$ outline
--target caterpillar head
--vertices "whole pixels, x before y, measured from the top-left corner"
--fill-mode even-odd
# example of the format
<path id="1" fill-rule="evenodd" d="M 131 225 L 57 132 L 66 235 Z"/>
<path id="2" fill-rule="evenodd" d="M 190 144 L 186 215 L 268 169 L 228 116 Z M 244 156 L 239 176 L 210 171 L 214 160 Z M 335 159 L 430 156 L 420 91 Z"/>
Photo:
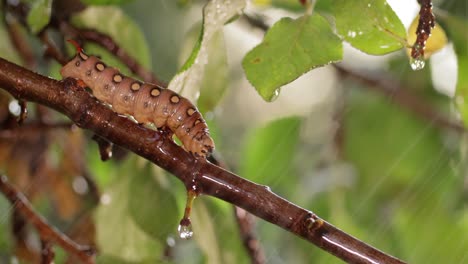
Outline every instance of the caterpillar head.
<path id="1" fill-rule="evenodd" d="M 192 144 L 191 152 L 195 154 L 197 156 L 206 157 L 211 154 L 214 149 L 214 142 L 207 131 L 203 131 L 203 132 L 198 134 L 194 139 L 193 143 Z"/>

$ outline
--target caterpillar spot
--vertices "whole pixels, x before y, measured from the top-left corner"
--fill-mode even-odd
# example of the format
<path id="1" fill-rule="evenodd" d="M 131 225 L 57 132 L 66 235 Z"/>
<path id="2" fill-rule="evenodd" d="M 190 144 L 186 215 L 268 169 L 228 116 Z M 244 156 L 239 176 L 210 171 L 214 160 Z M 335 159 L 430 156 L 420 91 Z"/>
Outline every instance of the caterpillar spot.
<path id="1" fill-rule="evenodd" d="M 192 116 L 195 112 L 196 110 L 193 108 L 188 108 L 186 113 L 187 113 L 188 116 Z"/>
<path id="2" fill-rule="evenodd" d="M 173 95 L 170 99 L 171 103 L 176 104 L 180 102 L 180 100 L 179 96 L 175 95 Z"/>
<path id="3" fill-rule="evenodd" d="M 150 93 L 152 95 L 150 96 L 156 97 L 160 95 L 161 93 L 160 89 L 158 88 L 153 88 Z"/>
<path id="4" fill-rule="evenodd" d="M 104 71 L 105 67 L 106 67 L 105 64 L 101 63 L 96 63 L 95 66 L 96 70 L 98 70 L 100 72 Z"/>
<path id="5" fill-rule="evenodd" d="M 137 82 L 133 82 L 131 85 L 131 87 L 130 87 L 132 91 L 138 91 L 141 87 L 141 83 Z"/>
<path id="6" fill-rule="evenodd" d="M 143 108 L 148 108 L 149 106 L 149 102 L 145 101 L 143 105 L 145 107 Z"/>
<path id="7" fill-rule="evenodd" d="M 79 62 L 81 61 L 76 61 L 75 64 L 76 67 L 79 67 L 81 63 Z"/>
<path id="8" fill-rule="evenodd" d="M 91 76 L 92 72 L 93 71 L 89 70 L 87 72 L 86 70 L 86 75 L 89 76 Z"/>
<path id="9" fill-rule="evenodd" d="M 112 82 L 118 83 L 122 82 L 123 78 L 124 77 L 120 74 L 118 73 L 114 75 L 112 79 L 114 81 Z"/>

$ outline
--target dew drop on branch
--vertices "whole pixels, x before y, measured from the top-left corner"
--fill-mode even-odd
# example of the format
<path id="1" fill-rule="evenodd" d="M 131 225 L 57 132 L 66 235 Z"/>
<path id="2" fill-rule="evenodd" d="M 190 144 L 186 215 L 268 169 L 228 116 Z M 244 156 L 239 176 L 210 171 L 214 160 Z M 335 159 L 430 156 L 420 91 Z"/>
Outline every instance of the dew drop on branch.
<path id="1" fill-rule="evenodd" d="M 192 226 L 191 222 L 189 218 L 183 218 L 180 222 L 179 226 L 178 227 L 178 233 L 180 238 L 183 239 L 190 239 L 193 237 L 193 233 Z"/>
<path id="2" fill-rule="evenodd" d="M 192 224 L 191 223 L 190 216 L 193 204 L 193 202 L 197 196 L 197 189 L 195 185 L 190 189 L 188 190 L 187 195 L 187 202 L 185 208 L 184 215 L 179 224 L 178 229 L 178 233 L 180 238 L 183 239 L 191 239 L 193 236 Z"/>
<path id="3" fill-rule="evenodd" d="M 410 64 L 413 71 L 414 69 L 414 71 L 423 69 L 425 65 L 425 62 L 423 58 L 421 57 L 417 57 L 419 58 L 410 58 Z"/>

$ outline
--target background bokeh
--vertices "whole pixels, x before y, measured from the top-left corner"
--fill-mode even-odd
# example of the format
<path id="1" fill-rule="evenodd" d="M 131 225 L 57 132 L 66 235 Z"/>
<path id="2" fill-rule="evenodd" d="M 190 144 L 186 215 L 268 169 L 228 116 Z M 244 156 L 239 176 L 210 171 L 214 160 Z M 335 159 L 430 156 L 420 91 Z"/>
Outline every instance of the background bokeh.
<path id="1" fill-rule="evenodd" d="M 339 71 L 332 65 L 313 70 L 282 88 L 277 100 L 265 102 L 246 79 L 241 62 L 246 53 L 261 41 L 264 33 L 241 18 L 225 26 L 224 33 L 216 37 L 210 54 L 213 65 L 208 66 L 198 104 L 209 124 L 219 153 L 235 173 L 252 181 L 270 186 L 273 191 L 292 202 L 310 210 L 344 231 L 388 253 L 411 263 L 468 263 L 468 214 L 467 139 L 465 135 L 414 113 L 389 94 L 384 94 Z M 117 149 L 113 160 L 101 162 L 97 146 L 88 133 L 75 128 L 37 133 L 24 133 L 15 138 L 0 137 L 0 169 L 34 202 L 35 208 L 53 224 L 79 241 L 90 241 L 94 235 L 100 252 L 99 263 L 248 263 L 249 259 L 241 243 L 231 205 L 209 197 L 200 197 L 195 202 L 193 216 L 194 239 L 187 241 L 177 238 L 177 225 L 182 216 L 186 197 L 184 186 L 173 177 L 132 154 Z M 200 30 L 203 1 L 136 0 L 118 7 L 114 6 L 77 17 L 75 23 L 95 27 L 111 35 L 118 35 L 121 46 L 162 79 L 169 81 L 188 57 Z M 368 78 L 392 84 L 417 95 L 417 100 L 452 120 L 461 118 L 454 106 L 457 59 L 451 42 L 431 58 L 422 71 L 412 71 L 405 50 L 382 56 L 367 55 L 346 44 L 343 59 L 339 66 Z M 269 263 L 338 263 L 342 262 L 307 242 L 271 224 L 257 220 L 256 233 Z M 37 235 L 28 234 L 22 249 L 11 235 L 11 206 L 0 196 L 0 263 L 7 263 L 37 245 Z M 285 1 L 268 1 L 272 6 L 249 5 L 249 10 L 262 13 L 268 25 L 285 16 L 298 16 L 302 10 L 288 6 Z M 466 35 L 468 10 L 466 0 L 442 0 L 433 2 L 437 8 L 464 21 Z M 419 10 L 417 1 L 396 1 L 388 1 L 407 28 Z M 1 23 L 0 28 L 0 56 L 19 63 L 19 59 Z M 107 52 L 94 45 L 85 45 L 86 52 L 99 55 L 110 65 L 117 65 L 126 73 L 126 68 Z M 64 117 L 30 104 L 32 118 L 43 115 L 49 121 L 67 121 Z M 58 64 L 41 60 L 35 70 L 58 79 Z M 8 114 L 11 98 L 0 89 L 0 119 Z M 101 195 L 99 204 L 95 203 L 87 177 L 94 178 Z M 37 54 L 41 55 L 41 46 L 36 38 L 30 37 Z M 56 264 L 64 262 L 65 254 L 58 248 Z"/>

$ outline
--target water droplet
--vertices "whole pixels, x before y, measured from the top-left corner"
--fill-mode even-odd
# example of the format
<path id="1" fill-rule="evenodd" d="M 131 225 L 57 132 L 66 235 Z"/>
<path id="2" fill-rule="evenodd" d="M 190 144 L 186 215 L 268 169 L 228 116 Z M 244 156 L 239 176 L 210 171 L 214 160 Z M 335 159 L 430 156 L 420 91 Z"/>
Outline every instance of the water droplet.
<path id="1" fill-rule="evenodd" d="M 10 113 L 16 116 L 19 116 L 21 111 L 21 106 L 20 106 L 18 101 L 14 99 L 12 100 L 11 100 L 8 107 L 9 107 L 9 109 Z"/>
<path id="2" fill-rule="evenodd" d="M 410 63 L 411 67 L 414 71 L 423 69 L 425 65 L 425 60 L 420 57 L 416 58 L 412 58 L 410 59 Z"/>
<path id="3" fill-rule="evenodd" d="M 279 88 L 277 89 L 276 89 L 271 97 L 270 101 L 272 102 L 276 100 L 279 96 L 280 92 L 280 88 Z"/>
<path id="4" fill-rule="evenodd" d="M 191 223 L 190 219 L 186 218 L 183 218 L 180 222 L 179 226 L 178 227 L 178 233 L 180 238 L 183 239 L 191 239 L 193 236 L 193 232 Z"/>
<path id="5" fill-rule="evenodd" d="M 347 37 L 354 38 L 356 37 L 356 32 L 354 31 L 348 31 L 347 35 L 349 36 Z"/>

